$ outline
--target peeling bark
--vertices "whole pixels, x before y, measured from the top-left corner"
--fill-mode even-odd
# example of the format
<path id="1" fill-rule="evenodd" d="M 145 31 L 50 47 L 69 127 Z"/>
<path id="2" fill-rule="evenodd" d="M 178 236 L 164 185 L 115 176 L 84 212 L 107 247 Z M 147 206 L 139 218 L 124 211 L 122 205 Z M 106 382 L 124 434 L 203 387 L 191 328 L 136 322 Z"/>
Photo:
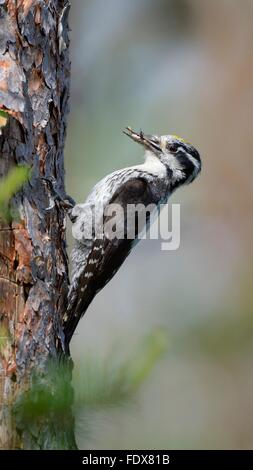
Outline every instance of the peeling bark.
<path id="1" fill-rule="evenodd" d="M 69 393 L 68 409 L 60 421 L 55 418 L 53 410 L 31 426 L 23 422 L 19 409 L 15 404 L 23 392 L 29 390 L 35 370 L 41 384 L 54 396 L 56 386 L 48 372 L 48 360 L 52 359 L 59 364 L 63 361 L 71 363 L 64 351 L 64 337 L 62 327 L 68 284 L 68 272 L 65 239 L 65 217 L 58 205 L 47 211 L 49 196 L 47 187 L 40 178 L 51 175 L 55 177 L 60 191 L 64 191 L 64 172 L 63 151 L 66 128 L 66 116 L 68 109 L 70 67 L 68 45 L 68 0 L 0 0 L 0 108 L 8 113 L 9 120 L 0 137 L 0 176 L 4 176 L 14 164 L 29 164 L 32 169 L 30 180 L 13 200 L 19 215 L 18 222 L 0 224 L 0 313 L 2 341 L 0 355 L 0 448 L 52 449 L 59 448 L 75 448 L 74 423 L 71 414 L 71 366 L 64 369 L 65 379 Z"/>

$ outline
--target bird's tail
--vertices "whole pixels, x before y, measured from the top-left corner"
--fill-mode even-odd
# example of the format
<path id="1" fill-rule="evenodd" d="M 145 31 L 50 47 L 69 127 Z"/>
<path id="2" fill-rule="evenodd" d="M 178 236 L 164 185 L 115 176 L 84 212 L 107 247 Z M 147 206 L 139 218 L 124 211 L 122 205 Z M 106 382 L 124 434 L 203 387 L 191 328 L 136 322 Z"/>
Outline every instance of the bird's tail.
<path id="1" fill-rule="evenodd" d="M 66 312 L 64 316 L 64 326 L 65 342 L 68 346 L 70 342 L 79 321 L 85 313 L 93 299 L 96 293 L 93 289 L 87 286 L 87 290 L 84 294 L 81 290 L 81 295 L 78 295 L 79 290 L 76 287 L 78 286 L 73 285 L 69 293 L 68 300 L 68 304 Z"/>

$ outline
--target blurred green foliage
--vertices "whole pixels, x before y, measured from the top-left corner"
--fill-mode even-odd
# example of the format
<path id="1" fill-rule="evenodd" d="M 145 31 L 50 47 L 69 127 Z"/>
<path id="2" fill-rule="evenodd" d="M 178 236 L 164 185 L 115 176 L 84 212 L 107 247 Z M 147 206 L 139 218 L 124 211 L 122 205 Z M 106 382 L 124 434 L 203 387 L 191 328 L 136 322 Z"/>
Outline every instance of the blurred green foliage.
<path id="1" fill-rule="evenodd" d="M 156 329 L 145 337 L 129 357 L 124 360 L 119 359 L 121 351 L 116 349 L 103 360 L 96 356 L 87 355 L 83 364 L 76 369 L 75 378 L 75 384 L 76 396 L 75 403 L 77 411 L 80 407 L 91 408 L 118 405 L 123 404 L 130 400 L 149 376 L 156 365 L 168 348 L 168 341 L 166 333 L 160 329 Z"/>
<path id="2" fill-rule="evenodd" d="M 74 382 L 75 398 L 74 413 L 79 414 L 83 410 L 93 408 L 122 405 L 132 399 L 134 395 L 150 374 L 155 366 L 167 349 L 167 336 L 162 330 L 155 330 L 145 337 L 137 349 L 130 356 L 120 363 L 116 361 L 121 351 L 108 356 L 104 361 L 98 356 L 86 356 L 85 362 L 77 368 Z M 15 406 L 18 415 L 22 417 L 22 423 L 28 423 L 30 427 L 39 417 L 48 416 L 53 413 L 54 417 L 61 419 L 64 414 L 69 412 L 69 405 L 72 401 L 72 390 L 70 386 L 70 371 L 68 362 L 55 363 L 53 360 L 48 366 L 48 373 L 45 380 L 35 374 L 32 378 L 32 386 L 29 391 L 20 396 Z"/>
<path id="3" fill-rule="evenodd" d="M 13 216 L 10 211 L 9 204 L 10 199 L 16 194 L 27 181 L 30 175 L 30 167 L 23 165 L 21 166 L 17 166 L 11 169 L 6 177 L 3 178 L 0 182 L 0 218 L 7 220 L 11 220 Z"/>
<path id="4" fill-rule="evenodd" d="M 6 126 L 6 125 L 8 121 L 8 113 L 7 113 L 4 111 L 0 109 L 0 136 L 1 134 L 1 129 Z"/>

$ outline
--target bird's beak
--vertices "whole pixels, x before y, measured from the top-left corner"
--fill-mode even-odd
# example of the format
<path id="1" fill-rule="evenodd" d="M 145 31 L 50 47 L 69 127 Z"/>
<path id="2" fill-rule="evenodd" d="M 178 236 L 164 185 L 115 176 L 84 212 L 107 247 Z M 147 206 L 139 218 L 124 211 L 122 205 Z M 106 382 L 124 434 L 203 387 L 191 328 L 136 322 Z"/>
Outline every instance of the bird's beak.
<path id="1" fill-rule="evenodd" d="M 154 152 L 161 152 L 162 150 L 157 141 L 157 137 L 150 135 L 146 135 L 141 131 L 138 133 L 134 131 L 129 127 L 125 127 L 127 128 L 122 132 L 126 135 L 132 139 L 136 142 L 141 144 L 148 149 Z"/>

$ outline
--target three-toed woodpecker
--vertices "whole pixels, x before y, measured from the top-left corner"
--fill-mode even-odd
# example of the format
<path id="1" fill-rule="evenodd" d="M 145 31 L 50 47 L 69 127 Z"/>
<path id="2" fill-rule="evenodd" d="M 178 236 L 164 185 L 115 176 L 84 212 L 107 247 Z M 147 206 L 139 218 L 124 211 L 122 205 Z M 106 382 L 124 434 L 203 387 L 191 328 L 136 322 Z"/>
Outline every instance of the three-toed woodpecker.
<path id="1" fill-rule="evenodd" d="M 110 204 L 119 204 L 123 211 L 124 224 L 127 212 L 127 206 L 141 204 L 145 207 L 151 204 L 155 207 L 165 203 L 176 188 L 193 181 L 201 170 L 201 160 L 198 152 L 194 147 L 177 136 L 169 135 L 158 136 L 154 135 L 145 135 L 142 131 L 138 133 L 127 127 L 124 133 L 144 147 L 145 151 L 145 162 L 141 164 L 114 171 L 97 183 L 83 204 L 70 205 L 68 212 L 73 223 L 72 230 L 75 241 L 75 245 L 72 254 L 72 276 L 68 299 L 68 306 L 64 317 L 66 341 L 68 344 L 80 319 L 95 296 L 115 274 L 128 255 L 138 239 L 139 227 L 135 227 L 134 238 L 123 237 L 111 239 L 103 229 L 110 218 L 105 212 Z M 94 219 L 94 206 L 96 219 L 96 231 Z M 87 237 L 87 230 L 91 227 L 90 235 Z M 146 223 L 150 222 L 147 217 Z"/>

